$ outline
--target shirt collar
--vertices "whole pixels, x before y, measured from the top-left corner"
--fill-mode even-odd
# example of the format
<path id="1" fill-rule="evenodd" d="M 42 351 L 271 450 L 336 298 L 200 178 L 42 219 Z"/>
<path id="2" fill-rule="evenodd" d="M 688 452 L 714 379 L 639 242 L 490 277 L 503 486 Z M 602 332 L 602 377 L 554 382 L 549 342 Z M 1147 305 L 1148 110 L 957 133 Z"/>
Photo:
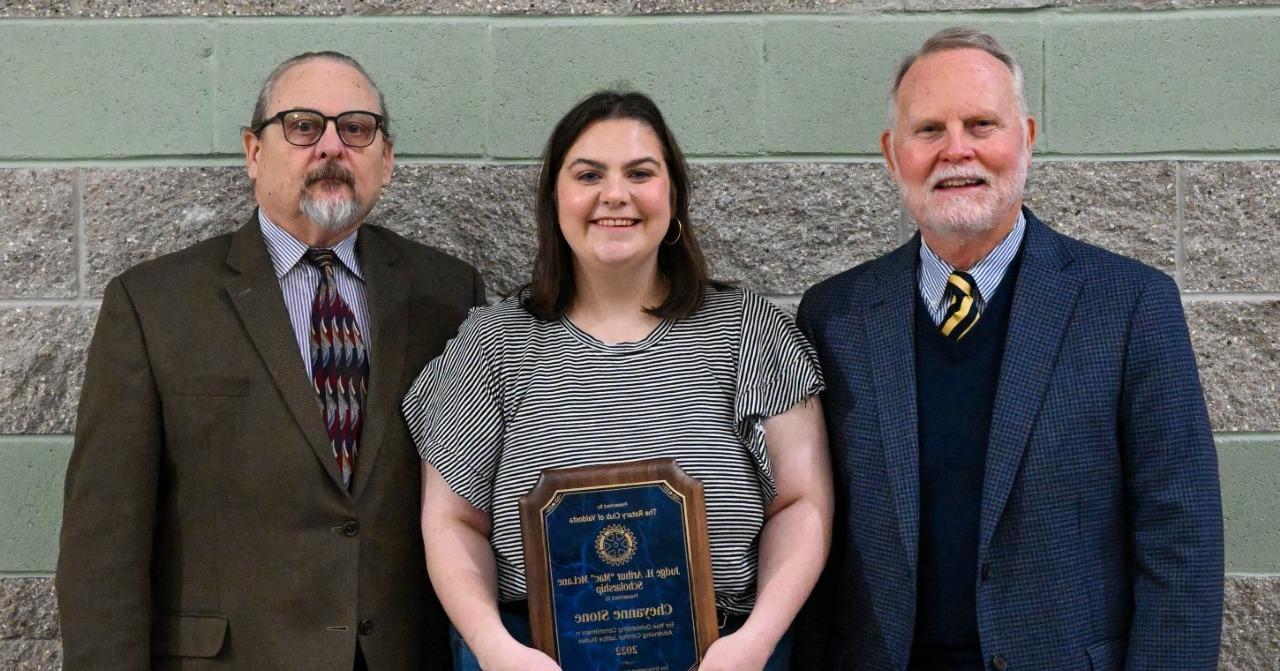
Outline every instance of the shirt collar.
<path id="1" fill-rule="evenodd" d="M 270 220 L 262 209 L 258 207 L 258 218 L 261 230 L 278 279 L 294 268 L 303 257 L 308 247 L 281 227 Z M 346 269 L 359 280 L 364 281 L 361 267 L 356 252 L 356 243 L 358 230 L 357 228 L 331 248 Z"/>
<path id="2" fill-rule="evenodd" d="M 1014 227 L 998 245 L 982 259 L 967 271 L 974 279 L 984 303 L 991 300 L 1008 266 L 1016 255 L 1025 233 L 1025 218 L 1021 210 Z M 954 268 L 934 253 L 922 239 L 919 254 L 920 259 L 919 288 L 922 297 L 927 305 L 938 306 L 943 302 L 946 283 Z"/>

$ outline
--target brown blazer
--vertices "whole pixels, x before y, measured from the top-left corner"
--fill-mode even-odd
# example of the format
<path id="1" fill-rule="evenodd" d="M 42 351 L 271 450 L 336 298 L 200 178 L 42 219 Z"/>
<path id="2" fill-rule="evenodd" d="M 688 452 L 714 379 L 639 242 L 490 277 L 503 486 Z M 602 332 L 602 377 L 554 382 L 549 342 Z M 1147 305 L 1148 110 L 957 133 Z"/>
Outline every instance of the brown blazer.
<path id="1" fill-rule="evenodd" d="M 350 494 L 342 488 L 317 401 L 303 364 L 256 216 L 237 231 L 137 266 L 108 284 L 89 355 L 66 491 L 57 579 L 66 670 L 241 669 L 248 671 L 351 671 L 357 642 L 374 671 L 415 671 L 448 667 L 447 622 L 427 580 L 420 529 L 420 463 L 400 413 L 400 398 L 426 362 L 438 355 L 472 305 L 483 304 L 485 294 L 479 274 L 467 264 L 378 227 L 362 226 L 357 243 L 367 286 L 371 325 L 371 371 L 365 423 Z"/>

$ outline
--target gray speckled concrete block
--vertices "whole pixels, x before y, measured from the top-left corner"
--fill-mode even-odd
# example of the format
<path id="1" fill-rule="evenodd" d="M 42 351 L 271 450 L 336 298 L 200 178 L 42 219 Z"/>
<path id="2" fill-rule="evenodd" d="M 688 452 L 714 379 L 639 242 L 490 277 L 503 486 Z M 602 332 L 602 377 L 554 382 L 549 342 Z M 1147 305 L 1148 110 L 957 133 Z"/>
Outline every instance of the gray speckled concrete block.
<path id="1" fill-rule="evenodd" d="M 899 212 L 896 188 L 880 164 L 731 163 L 692 166 L 691 216 L 714 277 L 769 294 L 799 294 L 818 281 L 888 251 L 900 244 Z"/>
<path id="2" fill-rule="evenodd" d="M 798 294 L 816 281 L 889 250 L 899 242 L 896 193 L 881 167 L 874 164 L 743 164 L 693 165 L 692 219 L 715 276 L 769 294 Z M 491 292 L 508 293 L 527 281 L 535 246 L 533 193 L 538 169 L 531 166 L 452 166 L 401 166 L 370 220 L 472 262 L 483 272 Z"/>
<path id="3" fill-rule="evenodd" d="M 292 15 L 315 16 L 336 15 L 344 13 L 345 7 L 343 0 L 271 0 L 267 1 L 247 0 L 80 0 L 77 14 L 84 17 L 107 18 L 167 16 L 263 16 Z"/>
<path id="4" fill-rule="evenodd" d="M 1280 577 L 1232 577 L 1227 578 L 1225 585 L 1225 603 L 1220 668 L 1226 671 L 1274 671 L 1280 668 Z"/>
<path id="5" fill-rule="evenodd" d="M 162 168 L 85 171 L 84 226 L 87 249 L 86 295 L 100 296 L 108 280 L 132 266 L 165 253 L 175 251 L 212 236 L 233 230 L 247 221 L 253 210 L 249 181 L 243 168 Z"/>
<path id="6" fill-rule="evenodd" d="M 1280 322 L 1280 301 L 1255 303 L 1231 302 L 1193 302 L 1185 306 L 1208 405 L 1212 426 L 1215 431 L 1280 431 L 1280 332 L 1276 327 Z"/>
<path id="7" fill-rule="evenodd" d="M 71 2 L 67 0 L 20 0 L 16 1 L 0 0 L 0 17 L 6 18 L 49 17 L 62 17 L 69 16 L 72 12 Z"/>
<path id="8" fill-rule="evenodd" d="M 0 578 L 0 671 L 58 671 L 62 664 L 57 608 L 54 587 L 52 578 Z"/>
<path id="9" fill-rule="evenodd" d="M 353 0 L 353 11 L 358 14 L 371 15 L 433 15 L 437 14 L 488 15 L 527 14 L 532 15 L 612 15 L 625 14 L 627 10 L 627 0 Z"/>
<path id="10" fill-rule="evenodd" d="M 450 253 L 475 265 L 482 272 L 490 293 L 503 294 L 512 291 L 528 281 L 535 245 L 535 230 L 533 196 L 538 168 L 530 166 L 486 166 L 418 165 L 397 167 L 391 184 L 371 214 L 370 221 L 388 227 L 416 240 Z"/>
<path id="11" fill-rule="evenodd" d="M 0 640 L 0 668 L 4 671 L 59 671 L 62 667 L 62 655 L 60 643 L 55 640 L 38 640 L 19 639 L 15 640 Z"/>
<path id="12" fill-rule="evenodd" d="M 634 0 L 631 11 L 638 14 L 717 13 L 740 12 L 769 13 L 809 13 L 863 11 L 891 11 L 902 9 L 902 0 Z"/>
<path id="13" fill-rule="evenodd" d="M 493 290 L 507 291 L 526 281 L 533 248 L 533 218 L 532 191 L 537 168 L 518 166 L 477 166 L 401 165 L 370 217 L 370 222 L 385 225 L 406 235 L 466 259 L 481 269 Z M 88 284 L 91 295 L 100 295 L 109 278 L 138 263 L 239 227 L 252 212 L 253 200 L 243 168 L 156 168 L 144 170 L 96 170 L 87 172 L 85 194 L 85 229 L 89 243 Z"/>
<path id="14" fill-rule="evenodd" d="M 693 168 L 693 218 L 717 276 L 771 294 L 798 294 L 814 282 L 891 249 L 903 236 L 896 189 L 880 164 L 762 163 L 697 164 Z M 88 250 L 87 295 L 99 295 L 107 280 L 130 266 L 238 226 L 253 208 L 248 183 L 240 167 L 86 171 L 84 214 Z M 532 191 L 537 171 L 533 166 L 402 165 L 370 219 L 462 257 L 482 268 L 495 291 L 508 292 L 525 281 L 533 247 Z M 1033 165 L 1026 202 L 1053 227 L 1173 273 L 1175 236 L 1172 163 L 1164 162 L 1115 163 L 1041 163 Z"/>
<path id="15" fill-rule="evenodd" d="M 1117 253 L 1132 257 L 1172 275 L 1175 271 L 1175 252 L 1177 242 L 1175 164 L 1170 162 L 1061 162 L 1035 161 L 1029 172 L 1025 202 L 1037 216 L 1056 230 Z"/>
<path id="16" fill-rule="evenodd" d="M 0 580 L 0 639 L 55 640 L 59 634 L 59 626 L 53 582 L 52 578 L 10 578 Z"/>
<path id="17" fill-rule="evenodd" d="M 1193 291 L 1280 291 L 1280 162 L 1233 162 L 1229 163 L 1183 163 L 1185 211 L 1184 238 L 1186 261 L 1185 273 L 1186 289 Z"/>
<path id="18" fill-rule="evenodd" d="M 9 345 L 0 349 L 0 434 L 21 434 L 68 433 L 73 430 L 75 411 L 83 378 L 85 355 L 96 318 L 96 309 L 71 306 L 41 306 L 37 307 L 0 307 L 0 338 Z"/>
<path id="19" fill-rule="evenodd" d="M 76 293 L 76 247 L 74 182 L 75 172 L 71 170 L 40 170 L 14 169 L 0 171 L 0 231 L 4 231 L 0 244 L 0 298 L 53 298 L 74 297 Z"/>

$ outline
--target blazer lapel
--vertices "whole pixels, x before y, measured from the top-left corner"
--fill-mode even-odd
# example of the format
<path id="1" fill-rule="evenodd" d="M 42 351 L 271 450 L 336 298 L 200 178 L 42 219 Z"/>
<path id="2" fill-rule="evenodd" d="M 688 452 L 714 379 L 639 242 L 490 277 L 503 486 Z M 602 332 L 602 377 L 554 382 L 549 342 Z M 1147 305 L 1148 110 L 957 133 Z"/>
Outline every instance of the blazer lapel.
<path id="1" fill-rule="evenodd" d="M 901 247 L 886 259 L 886 266 L 869 294 L 866 311 L 867 338 L 871 345 L 870 358 L 877 402 L 881 438 L 903 546 L 912 572 L 917 565 L 919 525 L 919 460 L 914 341 L 914 318 L 916 285 L 916 263 L 919 241 L 918 235 L 911 242 Z"/>
<path id="2" fill-rule="evenodd" d="M 994 403 L 984 479 L 978 556 L 983 556 L 1001 516 L 1049 382 L 1061 341 L 1072 313 L 1081 279 L 1067 270 L 1072 258 L 1062 245 L 1058 235 L 1024 209 L 1027 221 L 1022 263 L 1015 287 L 1005 347 Z"/>
<path id="3" fill-rule="evenodd" d="M 226 281 L 225 288 L 248 334 L 297 424 L 322 465 L 338 487 L 342 489 L 341 478 L 324 423 L 316 392 L 307 377 L 278 281 L 263 239 L 256 215 L 234 234 L 226 262 L 236 273 Z"/>
<path id="4" fill-rule="evenodd" d="M 407 352 L 409 276 L 399 264 L 400 256 L 384 238 L 364 228 L 359 234 L 358 245 L 372 324 L 370 338 L 370 378 L 351 494 L 359 497 L 367 484 L 374 464 L 389 430 L 399 425 L 401 381 L 405 369 Z"/>

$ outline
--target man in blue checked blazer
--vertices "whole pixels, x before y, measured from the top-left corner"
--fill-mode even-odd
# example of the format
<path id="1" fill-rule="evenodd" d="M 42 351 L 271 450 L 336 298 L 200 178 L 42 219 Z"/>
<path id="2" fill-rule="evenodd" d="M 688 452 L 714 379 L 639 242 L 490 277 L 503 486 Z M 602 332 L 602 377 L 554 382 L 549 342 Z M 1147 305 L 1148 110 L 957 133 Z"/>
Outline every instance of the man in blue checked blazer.
<path id="1" fill-rule="evenodd" d="M 920 234 L 898 250 L 827 280 L 807 291 L 799 310 L 799 323 L 820 354 L 828 385 L 824 398 L 839 501 L 830 564 L 798 628 L 798 669 L 1009 670 L 1214 669 L 1219 648 L 1223 569 L 1221 509 L 1215 450 L 1177 288 L 1169 277 L 1146 266 L 1056 233 L 1021 205 L 1036 129 L 1021 97 L 1021 72 L 1011 55 L 992 37 L 971 29 L 947 29 L 935 35 L 902 64 L 894 85 L 891 124 L 882 136 L 884 158 Z"/>

